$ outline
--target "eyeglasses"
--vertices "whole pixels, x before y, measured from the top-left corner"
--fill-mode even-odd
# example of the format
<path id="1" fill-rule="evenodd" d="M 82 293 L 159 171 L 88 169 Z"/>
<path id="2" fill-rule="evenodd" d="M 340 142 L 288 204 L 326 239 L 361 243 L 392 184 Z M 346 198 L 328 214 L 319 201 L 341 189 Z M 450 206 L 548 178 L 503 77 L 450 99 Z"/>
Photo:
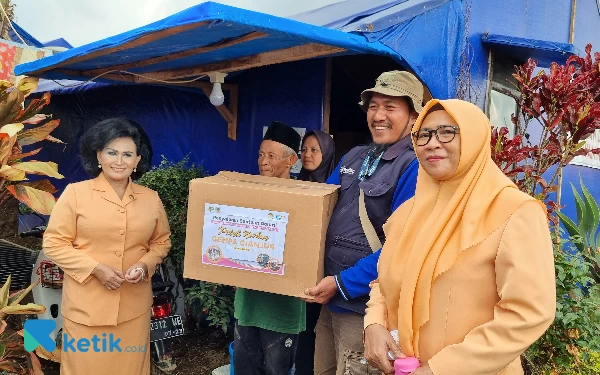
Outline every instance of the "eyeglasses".
<path id="1" fill-rule="evenodd" d="M 457 126 L 449 125 L 440 125 L 437 129 L 431 130 L 420 130 L 416 132 L 412 133 L 414 139 L 417 146 L 424 146 L 428 144 L 432 137 L 434 133 L 437 140 L 441 143 L 448 143 L 452 141 L 459 132 L 459 128 Z"/>

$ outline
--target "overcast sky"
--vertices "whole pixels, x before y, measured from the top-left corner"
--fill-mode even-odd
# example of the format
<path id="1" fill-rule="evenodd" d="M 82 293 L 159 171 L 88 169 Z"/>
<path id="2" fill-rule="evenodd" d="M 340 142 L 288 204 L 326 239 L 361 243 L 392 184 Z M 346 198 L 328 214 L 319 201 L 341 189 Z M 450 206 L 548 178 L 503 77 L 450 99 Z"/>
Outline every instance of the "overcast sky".
<path id="1" fill-rule="evenodd" d="M 41 42 L 45 42 L 62 37 L 75 47 L 118 34 L 153 22 L 203 2 L 202 0 L 48 0 L 12 0 L 15 5 L 16 23 Z M 338 2 L 343 0 L 218 0 L 219 3 L 284 17 Z"/>

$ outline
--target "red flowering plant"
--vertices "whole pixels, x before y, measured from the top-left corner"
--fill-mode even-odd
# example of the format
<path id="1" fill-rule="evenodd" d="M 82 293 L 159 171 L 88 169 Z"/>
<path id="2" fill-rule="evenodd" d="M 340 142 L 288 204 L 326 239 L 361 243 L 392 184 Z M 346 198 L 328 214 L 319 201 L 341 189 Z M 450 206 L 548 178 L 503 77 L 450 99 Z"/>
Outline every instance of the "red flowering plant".
<path id="1" fill-rule="evenodd" d="M 527 374 L 569 374 L 600 374 L 600 340 L 597 333 L 600 328 L 600 284 L 594 283 L 589 274 L 591 264 L 583 257 L 573 256 L 576 251 L 574 237 L 563 238 L 555 211 L 560 209 L 559 205 L 550 199 L 551 194 L 558 191 L 562 169 L 572 161 L 574 157 L 591 153 L 600 155 L 600 149 L 586 147 L 585 140 L 600 128 L 600 53 L 591 54 L 592 46 L 587 44 L 584 57 L 571 56 L 563 66 L 553 62 L 548 70 L 537 71 L 537 63 L 530 58 L 524 65 L 515 67 L 514 79 L 520 96 L 514 97 L 518 104 L 517 113 L 512 116 L 512 121 L 515 126 L 515 137 L 509 138 L 507 128 L 493 129 L 491 145 L 493 159 L 506 175 L 514 181 L 521 190 L 546 203 L 549 218 L 554 224 L 553 238 L 556 275 L 557 307 L 556 318 L 548 330 L 523 355 L 524 362 Z M 539 139 L 532 139 L 533 126 L 540 126 Z"/>
<path id="2" fill-rule="evenodd" d="M 587 44 L 584 57 L 574 55 L 568 58 L 564 66 L 553 62 L 548 72 L 542 70 L 534 74 L 538 63 L 530 58 L 523 66 L 516 66 L 514 76 L 520 95 L 517 99 L 518 113 L 512 116 L 512 121 L 515 126 L 515 136 L 510 140 L 507 128 L 493 129 L 491 144 L 492 148 L 492 158 L 505 174 L 513 180 L 521 190 L 545 202 L 548 208 L 549 218 L 557 225 L 557 218 L 551 213 L 558 208 L 556 203 L 549 199 L 550 194 L 557 191 L 559 177 L 563 167 L 569 164 L 574 157 L 591 153 L 600 154 L 600 149 L 590 149 L 585 147 L 585 139 L 600 128 L 600 53 L 595 53 L 593 61 L 591 52 L 592 46 Z M 534 120 L 541 124 L 542 129 L 538 144 L 533 144 L 529 134 L 529 128 Z M 555 170 L 547 175 L 550 169 L 555 166 Z"/>

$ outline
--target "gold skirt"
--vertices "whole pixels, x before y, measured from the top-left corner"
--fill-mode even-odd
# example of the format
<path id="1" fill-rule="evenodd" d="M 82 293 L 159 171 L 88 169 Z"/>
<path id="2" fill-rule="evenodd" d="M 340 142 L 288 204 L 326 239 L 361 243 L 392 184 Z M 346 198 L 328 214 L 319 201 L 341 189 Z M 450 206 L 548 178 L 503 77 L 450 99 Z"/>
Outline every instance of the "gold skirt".
<path id="1" fill-rule="evenodd" d="M 115 326 L 87 326 L 76 323 L 65 318 L 63 320 L 63 330 L 60 375 L 150 375 L 150 322 L 151 314 L 149 310 L 146 314 L 132 320 L 124 322 Z"/>

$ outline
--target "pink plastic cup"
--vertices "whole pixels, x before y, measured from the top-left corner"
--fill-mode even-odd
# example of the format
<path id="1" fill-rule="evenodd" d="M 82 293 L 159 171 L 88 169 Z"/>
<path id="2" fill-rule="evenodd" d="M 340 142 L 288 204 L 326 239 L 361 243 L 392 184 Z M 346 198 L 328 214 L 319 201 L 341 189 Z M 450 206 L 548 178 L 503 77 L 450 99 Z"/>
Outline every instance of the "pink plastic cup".
<path id="1" fill-rule="evenodd" d="M 407 375 L 414 371 L 420 367 L 420 363 L 418 359 L 414 357 L 407 357 L 405 358 L 399 358 L 394 361 L 394 367 L 396 375 Z"/>

